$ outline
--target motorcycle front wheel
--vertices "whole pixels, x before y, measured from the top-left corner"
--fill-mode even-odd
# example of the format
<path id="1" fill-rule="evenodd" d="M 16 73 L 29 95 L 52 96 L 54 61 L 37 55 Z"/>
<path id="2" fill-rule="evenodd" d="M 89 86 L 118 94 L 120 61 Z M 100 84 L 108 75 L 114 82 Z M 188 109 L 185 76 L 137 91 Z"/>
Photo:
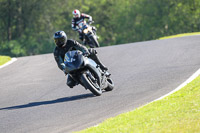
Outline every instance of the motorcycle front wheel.
<path id="1" fill-rule="evenodd" d="M 92 43 L 95 47 L 99 47 L 99 43 L 96 37 L 94 37 L 94 35 L 90 37 L 90 39 Z"/>
<path id="2" fill-rule="evenodd" d="M 86 72 L 81 75 L 81 79 L 85 87 L 86 88 L 90 90 L 94 95 L 99 96 L 102 94 L 102 90 L 98 84 L 96 80 L 93 79 L 95 79 L 93 75 L 90 71 L 88 71 Z"/>

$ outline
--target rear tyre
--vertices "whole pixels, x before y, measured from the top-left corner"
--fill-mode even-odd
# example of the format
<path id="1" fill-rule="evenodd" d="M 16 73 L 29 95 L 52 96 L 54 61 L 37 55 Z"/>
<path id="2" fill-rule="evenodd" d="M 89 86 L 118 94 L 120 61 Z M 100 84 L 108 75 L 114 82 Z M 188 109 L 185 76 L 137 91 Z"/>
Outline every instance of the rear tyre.
<path id="1" fill-rule="evenodd" d="M 100 87 L 97 82 L 94 82 L 92 78 L 87 74 L 86 73 L 86 72 L 81 75 L 81 79 L 85 87 L 86 88 L 90 90 L 94 95 L 99 96 L 102 94 L 102 91 Z M 91 73 L 89 70 L 88 72 Z"/>
<path id="2" fill-rule="evenodd" d="M 111 78 L 109 78 L 107 79 L 108 87 L 105 88 L 106 91 L 112 91 L 114 87 L 114 83 Z"/>

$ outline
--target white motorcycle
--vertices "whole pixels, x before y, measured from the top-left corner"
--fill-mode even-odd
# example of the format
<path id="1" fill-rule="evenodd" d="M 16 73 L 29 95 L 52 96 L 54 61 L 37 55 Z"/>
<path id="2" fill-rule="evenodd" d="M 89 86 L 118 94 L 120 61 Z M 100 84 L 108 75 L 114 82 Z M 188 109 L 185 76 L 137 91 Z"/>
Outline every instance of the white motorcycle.
<path id="1" fill-rule="evenodd" d="M 83 34 L 83 41 L 85 45 L 89 45 L 91 47 L 89 48 L 99 47 L 98 36 L 96 34 L 96 29 L 89 24 L 93 23 L 94 22 L 88 23 L 85 22 L 87 21 L 84 21 L 78 24 L 79 31 L 80 29 Z"/>

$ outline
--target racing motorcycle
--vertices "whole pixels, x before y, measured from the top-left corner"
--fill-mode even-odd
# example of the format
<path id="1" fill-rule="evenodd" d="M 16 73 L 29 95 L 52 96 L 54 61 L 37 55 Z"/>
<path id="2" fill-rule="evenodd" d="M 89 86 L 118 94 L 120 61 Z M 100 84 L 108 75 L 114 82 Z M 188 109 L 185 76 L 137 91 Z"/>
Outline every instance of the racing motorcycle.
<path id="1" fill-rule="evenodd" d="M 86 55 L 84 55 L 81 51 L 77 50 L 72 50 L 74 51 L 70 51 L 65 54 L 64 63 L 65 63 L 68 74 L 78 83 L 85 87 L 86 91 L 88 88 L 94 95 L 99 96 L 101 95 L 103 90 L 108 91 L 112 91 L 114 87 L 114 83 L 110 77 L 110 74 L 106 71 L 102 71 L 98 65 L 91 59 Z"/>
<path id="2" fill-rule="evenodd" d="M 94 21 L 87 23 L 85 22 L 87 21 L 84 21 L 78 24 L 79 29 L 79 31 L 80 29 L 83 34 L 83 41 L 86 46 L 87 44 L 91 47 L 89 48 L 99 47 L 98 37 L 97 37 L 96 33 L 96 29 L 89 24 L 92 24 Z"/>

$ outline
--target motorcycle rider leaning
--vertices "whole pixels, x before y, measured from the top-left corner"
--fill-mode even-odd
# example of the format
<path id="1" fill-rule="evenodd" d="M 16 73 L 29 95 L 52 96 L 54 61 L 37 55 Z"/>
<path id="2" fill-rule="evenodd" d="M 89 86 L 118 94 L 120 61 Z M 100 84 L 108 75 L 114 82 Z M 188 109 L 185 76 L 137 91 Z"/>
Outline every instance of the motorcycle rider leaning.
<path id="1" fill-rule="evenodd" d="M 72 30 L 80 32 L 79 33 L 79 38 L 81 41 L 85 41 L 83 39 L 83 33 L 82 32 L 78 27 L 79 24 L 84 22 L 85 18 L 88 19 L 88 23 L 91 23 L 92 21 L 92 16 L 89 15 L 84 13 L 80 13 L 80 11 L 76 9 L 71 13 L 73 14 L 72 23 Z M 94 32 L 95 33 L 96 33 L 96 29 L 93 25 L 92 28 Z M 84 44 L 86 43 L 84 42 L 83 42 Z"/>
<path id="2" fill-rule="evenodd" d="M 108 69 L 107 67 L 102 64 L 97 56 L 97 51 L 93 49 L 88 49 L 84 46 L 78 42 L 74 40 L 70 39 L 68 41 L 66 33 L 63 31 L 57 31 L 54 35 L 54 41 L 56 45 L 55 49 L 54 50 L 54 57 L 56 61 L 59 68 L 66 74 L 68 73 L 65 65 L 64 62 L 65 53 L 72 50 L 79 50 L 83 52 L 83 55 L 85 55 L 94 60 L 100 67 L 103 71 L 107 71 Z M 67 84 L 70 88 L 72 88 L 77 84 L 70 75 L 68 75 Z"/>

